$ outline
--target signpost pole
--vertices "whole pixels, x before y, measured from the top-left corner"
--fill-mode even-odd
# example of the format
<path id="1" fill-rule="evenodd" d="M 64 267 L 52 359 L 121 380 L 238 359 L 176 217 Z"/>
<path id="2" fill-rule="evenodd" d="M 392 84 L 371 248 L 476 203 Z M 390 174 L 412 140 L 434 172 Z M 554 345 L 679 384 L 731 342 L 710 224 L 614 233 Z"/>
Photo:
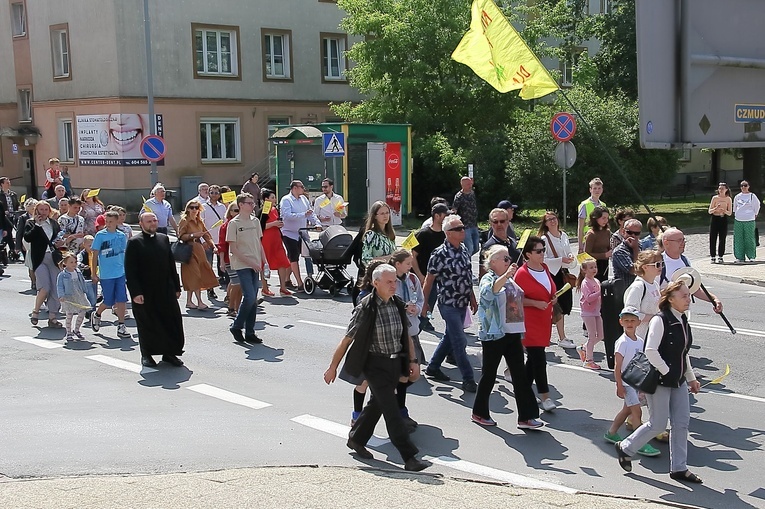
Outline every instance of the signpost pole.
<path id="1" fill-rule="evenodd" d="M 568 160 L 567 147 L 567 143 L 564 143 L 564 160 L 566 164 L 563 165 L 563 208 L 562 212 L 563 220 L 563 225 L 565 229 L 567 222 L 567 164 Z"/>
<path id="2" fill-rule="evenodd" d="M 149 124 L 150 135 L 156 135 L 156 130 L 154 110 L 153 79 L 151 42 L 149 9 L 148 0 L 143 0 L 144 18 L 145 46 L 147 70 L 147 93 Z M 151 183 L 152 187 L 158 183 L 158 178 L 157 163 L 152 160 L 150 173 Z"/>

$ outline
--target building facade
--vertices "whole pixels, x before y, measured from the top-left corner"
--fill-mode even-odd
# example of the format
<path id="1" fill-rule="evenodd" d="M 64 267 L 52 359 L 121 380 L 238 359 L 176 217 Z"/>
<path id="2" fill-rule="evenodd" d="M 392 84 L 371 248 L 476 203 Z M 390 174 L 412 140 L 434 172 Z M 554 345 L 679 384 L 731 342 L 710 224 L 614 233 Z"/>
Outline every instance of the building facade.
<path id="1" fill-rule="evenodd" d="M 346 82 L 348 36 L 338 28 L 343 14 L 331 0 L 228 0 L 216 3 L 199 0 L 167 1 L 149 0 L 155 126 L 167 144 L 166 156 L 158 168 L 159 180 L 171 189 L 179 189 L 184 177 L 197 176 L 208 182 L 240 186 L 253 171 L 267 179 L 272 173 L 272 150 L 266 139 L 280 125 L 335 121 L 328 104 L 361 99 Z M 0 0 L 0 128 L 0 172 L 13 178 L 14 187 L 39 196 L 49 158 L 58 157 L 69 169 L 74 189 L 100 188 L 107 201 L 137 203 L 151 186 L 150 167 L 140 150 L 140 140 L 149 134 L 143 0 L 83 0 L 64 4 L 54 0 Z"/>

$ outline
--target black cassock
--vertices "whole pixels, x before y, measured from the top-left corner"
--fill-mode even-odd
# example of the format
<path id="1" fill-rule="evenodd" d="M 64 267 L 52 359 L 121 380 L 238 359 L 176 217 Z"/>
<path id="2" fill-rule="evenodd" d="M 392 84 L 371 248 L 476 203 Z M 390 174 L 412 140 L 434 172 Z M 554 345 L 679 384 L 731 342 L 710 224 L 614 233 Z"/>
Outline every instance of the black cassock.
<path id="1" fill-rule="evenodd" d="M 144 295 L 144 305 L 133 302 L 132 307 L 138 330 L 141 356 L 160 355 L 173 355 L 178 356 L 182 354 L 185 341 L 181 313 L 176 294 L 181 291 L 180 282 L 167 235 L 159 233 L 152 235 L 141 232 L 128 241 L 125 256 L 125 270 L 128 289 L 132 297 Z"/>

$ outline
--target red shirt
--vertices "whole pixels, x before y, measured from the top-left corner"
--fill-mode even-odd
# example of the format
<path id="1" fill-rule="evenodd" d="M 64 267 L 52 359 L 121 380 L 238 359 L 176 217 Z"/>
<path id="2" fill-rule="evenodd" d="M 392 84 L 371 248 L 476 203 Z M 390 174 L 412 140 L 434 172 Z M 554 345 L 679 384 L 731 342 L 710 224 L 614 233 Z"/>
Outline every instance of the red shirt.
<path id="1" fill-rule="evenodd" d="M 522 342 L 525 347 L 545 347 L 549 345 L 552 329 L 552 322 L 553 306 L 549 305 L 544 310 L 528 305 L 524 305 L 524 320 L 526 331 Z M 526 263 L 516 271 L 514 281 L 524 290 L 524 298 L 529 299 L 550 302 L 554 297 L 557 288 L 545 264 L 545 273 L 549 279 L 551 291 L 549 291 L 530 274 Z"/>

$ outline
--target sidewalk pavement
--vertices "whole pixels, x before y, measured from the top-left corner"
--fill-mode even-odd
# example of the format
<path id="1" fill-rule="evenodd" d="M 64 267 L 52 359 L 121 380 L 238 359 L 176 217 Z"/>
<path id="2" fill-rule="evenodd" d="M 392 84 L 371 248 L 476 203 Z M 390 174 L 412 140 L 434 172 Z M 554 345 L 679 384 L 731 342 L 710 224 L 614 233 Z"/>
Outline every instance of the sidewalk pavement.
<path id="1" fill-rule="evenodd" d="M 580 492 L 575 493 L 517 488 L 506 484 L 474 481 L 424 473 L 420 474 L 364 467 L 358 468 L 313 466 L 246 468 L 204 472 L 129 476 L 125 475 L 91 476 L 13 480 L 0 477 L 0 507 L 9 509 L 122 508 L 140 509 L 145 508 L 181 507 L 185 509 L 222 508 L 326 508 L 330 507 L 397 508 L 425 507 L 438 508 L 484 508 L 488 507 L 521 508 L 624 509 L 643 509 L 665 507 L 692 507 L 673 503 Z"/>
<path id="2" fill-rule="evenodd" d="M 701 273 L 702 279 L 711 278 L 761 286 L 765 286 L 765 246 L 757 247 L 757 261 L 741 264 L 733 264 L 734 259 L 732 245 L 732 233 L 727 236 L 725 260 L 723 264 L 712 264 L 709 255 L 709 238 L 708 233 L 689 233 L 685 233 L 686 243 L 685 254 L 691 262 L 693 267 Z"/>

